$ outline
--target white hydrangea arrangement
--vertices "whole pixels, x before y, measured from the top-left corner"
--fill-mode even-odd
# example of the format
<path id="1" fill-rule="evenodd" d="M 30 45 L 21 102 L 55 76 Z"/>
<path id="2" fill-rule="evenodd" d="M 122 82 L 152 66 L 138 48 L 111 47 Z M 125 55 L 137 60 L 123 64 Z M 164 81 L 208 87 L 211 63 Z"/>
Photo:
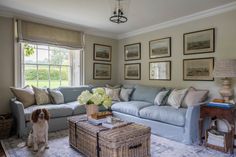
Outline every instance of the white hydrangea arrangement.
<path id="1" fill-rule="evenodd" d="M 93 91 L 93 93 L 91 93 L 87 90 L 82 92 L 80 96 L 78 98 L 79 103 L 82 105 L 86 104 L 87 105 L 93 104 L 98 105 L 102 105 L 106 108 L 109 108 L 110 107 L 112 103 L 112 99 L 107 95 L 106 94 L 104 89 L 102 88 L 95 88 Z"/>

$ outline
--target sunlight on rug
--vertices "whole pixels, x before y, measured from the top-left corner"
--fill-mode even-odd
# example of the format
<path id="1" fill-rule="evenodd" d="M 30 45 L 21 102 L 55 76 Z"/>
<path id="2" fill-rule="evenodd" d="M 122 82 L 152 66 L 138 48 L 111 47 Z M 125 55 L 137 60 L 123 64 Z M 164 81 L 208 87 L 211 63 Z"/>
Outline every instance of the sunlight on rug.
<path id="1" fill-rule="evenodd" d="M 39 152 L 35 153 L 30 149 L 25 146 L 25 142 L 24 140 L 14 137 L 1 141 L 8 157 L 76 157 L 74 156 L 80 157 L 84 157 L 84 156 L 69 146 L 68 135 L 68 130 L 64 130 L 62 131 L 55 132 L 49 134 L 49 149 L 44 149 L 44 147 L 40 145 L 40 149 Z M 236 151 L 234 155 L 225 154 L 220 152 L 203 147 L 199 146 L 191 146 L 187 145 L 160 137 L 153 135 L 152 134 L 151 141 L 151 156 L 154 157 L 231 157 L 236 156 Z"/>

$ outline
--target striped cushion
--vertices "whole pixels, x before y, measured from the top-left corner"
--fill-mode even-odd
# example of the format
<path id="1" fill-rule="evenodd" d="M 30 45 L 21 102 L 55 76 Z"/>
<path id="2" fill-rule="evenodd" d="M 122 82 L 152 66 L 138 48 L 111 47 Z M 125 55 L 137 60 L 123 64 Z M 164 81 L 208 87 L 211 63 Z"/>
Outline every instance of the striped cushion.
<path id="1" fill-rule="evenodd" d="M 180 90 L 174 89 L 171 93 L 168 98 L 167 104 L 177 109 L 181 106 L 183 100 L 188 91 L 188 88 L 184 89 L 182 89 Z"/>

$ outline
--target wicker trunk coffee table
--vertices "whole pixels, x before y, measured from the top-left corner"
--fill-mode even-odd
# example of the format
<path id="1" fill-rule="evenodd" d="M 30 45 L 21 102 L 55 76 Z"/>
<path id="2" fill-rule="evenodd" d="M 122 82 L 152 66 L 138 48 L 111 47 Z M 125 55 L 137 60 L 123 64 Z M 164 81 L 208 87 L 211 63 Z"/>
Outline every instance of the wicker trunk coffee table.
<path id="1" fill-rule="evenodd" d="M 150 128 L 145 126 L 134 123 L 131 123 L 125 126 L 113 129 L 108 129 L 100 125 L 96 126 L 89 123 L 86 116 L 75 116 L 68 119 L 69 123 L 69 142 L 71 146 L 88 157 L 150 157 L 150 140 L 151 132 Z"/>

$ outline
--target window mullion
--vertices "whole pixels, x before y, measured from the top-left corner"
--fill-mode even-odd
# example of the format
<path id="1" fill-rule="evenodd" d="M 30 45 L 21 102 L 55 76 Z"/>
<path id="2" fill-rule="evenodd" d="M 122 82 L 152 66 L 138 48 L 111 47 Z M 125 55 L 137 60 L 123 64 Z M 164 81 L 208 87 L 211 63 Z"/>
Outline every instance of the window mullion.
<path id="1" fill-rule="evenodd" d="M 61 77 L 62 79 L 61 74 L 62 76 L 61 71 L 61 64 L 60 67 L 60 87 L 62 82 Z"/>
<path id="2" fill-rule="evenodd" d="M 48 73 L 49 71 L 48 75 L 49 83 L 49 89 L 51 87 L 51 83 L 50 72 L 51 74 L 50 68 L 51 70 L 50 61 L 50 47 L 48 47 L 48 64 L 49 62 L 48 67 L 49 69 Z"/>
<path id="3" fill-rule="evenodd" d="M 37 70 L 37 88 L 38 86 L 39 82 L 38 84 L 39 80 L 39 76 L 38 65 L 38 45 L 36 45 L 36 56 Z"/>

